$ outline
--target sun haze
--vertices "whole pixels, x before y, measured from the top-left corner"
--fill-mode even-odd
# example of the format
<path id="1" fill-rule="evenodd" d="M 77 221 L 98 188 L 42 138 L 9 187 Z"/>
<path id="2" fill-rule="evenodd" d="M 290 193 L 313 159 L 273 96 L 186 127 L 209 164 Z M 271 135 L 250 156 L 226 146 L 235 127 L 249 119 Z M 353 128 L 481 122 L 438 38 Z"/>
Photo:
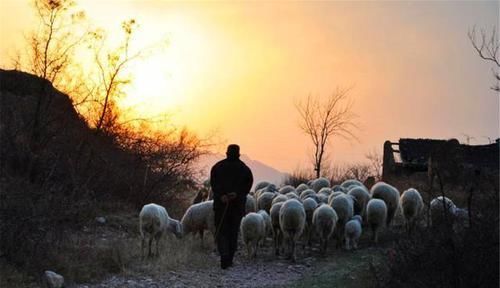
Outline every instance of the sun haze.
<path id="1" fill-rule="evenodd" d="M 359 141 L 349 142 L 335 138 L 330 144 L 331 159 L 339 162 L 362 161 L 366 152 L 376 148 L 380 152 L 384 141 L 407 137 L 430 138 L 457 138 L 463 142 L 463 134 L 475 136 L 474 145 L 499 137 L 499 97 L 490 88 L 493 82 L 492 67 L 477 56 L 466 34 L 473 26 L 491 29 L 498 21 L 499 2 L 268 2 L 193 2 L 93 0 L 80 0 L 77 5 L 85 10 L 92 24 L 102 27 L 112 35 L 119 31 L 121 21 L 134 18 L 140 25 L 134 45 L 141 47 L 164 41 L 169 43 L 164 49 L 133 64 L 129 71 L 134 74 L 134 80 L 119 105 L 130 108 L 140 117 L 171 112 L 174 123 L 186 126 L 201 134 L 216 129 L 227 142 L 240 144 L 243 153 L 284 171 L 290 171 L 299 166 L 309 165 L 309 141 L 298 128 L 298 116 L 294 102 L 309 95 L 327 96 L 338 87 L 353 87 L 350 92 L 361 129 L 357 132 Z M 22 33 L 32 25 L 27 19 L 34 19 L 28 1 L 3 0 L 0 11 L 1 26 L 0 63 L 8 68 L 10 54 L 22 45 Z"/>

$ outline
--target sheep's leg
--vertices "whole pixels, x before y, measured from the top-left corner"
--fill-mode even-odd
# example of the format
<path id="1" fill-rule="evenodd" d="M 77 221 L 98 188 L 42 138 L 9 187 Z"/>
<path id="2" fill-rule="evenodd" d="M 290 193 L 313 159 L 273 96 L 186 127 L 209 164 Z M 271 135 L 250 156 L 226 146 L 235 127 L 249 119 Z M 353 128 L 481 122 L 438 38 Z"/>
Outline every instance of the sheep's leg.
<path id="1" fill-rule="evenodd" d="M 346 250 L 350 250 L 350 240 L 351 239 L 347 238 L 345 240 L 345 246 Z"/>
<path id="2" fill-rule="evenodd" d="M 203 247 L 204 230 L 200 230 L 199 232 L 201 243 L 201 247 Z"/>
<path id="3" fill-rule="evenodd" d="M 278 237 L 279 237 L 276 231 L 274 234 L 273 244 L 274 244 L 273 246 L 275 247 L 273 247 L 275 251 L 275 256 L 279 256 L 278 245 Z"/>
<path id="4" fill-rule="evenodd" d="M 286 250 L 287 255 L 287 259 L 291 259 L 292 255 L 291 250 L 292 252 L 292 241 L 290 237 L 288 238 L 287 238 L 286 242 L 286 246 L 287 252 Z"/>
<path id="5" fill-rule="evenodd" d="M 310 244 L 310 231 L 308 230 L 306 234 L 306 240 L 305 238 L 306 244 L 306 245 L 309 249 L 311 245 L 310 246 L 311 242 Z"/>
<path id="6" fill-rule="evenodd" d="M 156 246 L 156 255 L 158 258 L 160 254 L 159 253 L 159 248 L 161 236 L 161 234 L 157 234 L 156 236 L 155 234 Z"/>
<path id="7" fill-rule="evenodd" d="M 152 255 L 151 247 L 152 245 L 153 238 L 154 237 L 150 236 L 148 246 L 149 250 L 148 248 L 148 257 L 151 257 Z"/>
<path id="8" fill-rule="evenodd" d="M 338 233 L 336 235 L 336 247 L 337 249 L 341 248 L 342 243 L 341 239 L 340 232 L 339 230 Z"/>
<path id="9" fill-rule="evenodd" d="M 296 263 L 296 242 L 294 238 L 295 237 L 291 237 L 291 249 L 292 253 L 291 251 L 292 262 Z"/>
<path id="10" fill-rule="evenodd" d="M 252 246 L 251 248 L 251 243 L 247 242 L 245 243 L 247 250 L 247 255 L 248 259 L 250 259 L 252 254 L 252 249 L 251 251 Z"/>
<path id="11" fill-rule="evenodd" d="M 144 259 L 145 255 L 144 256 L 145 252 L 144 254 L 145 250 L 144 252 L 145 248 L 145 237 L 143 236 L 141 240 L 141 258 Z"/>
<path id="12" fill-rule="evenodd" d="M 281 252 L 281 254 L 285 254 L 285 249 L 284 236 L 282 232 L 280 231 L 279 245 Z"/>
<path id="13" fill-rule="evenodd" d="M 360 239 L 355 239 L 357 240 L 353 240 L 353 246 L 356 251 L 358 247 L 358 240 Z"/>
<path id="14" fill-rule="evenodd" d="M 372 234 L 372 241 L 376 243 L 377 242 L 376 227 L 373 223 L 371 226 Z"/>

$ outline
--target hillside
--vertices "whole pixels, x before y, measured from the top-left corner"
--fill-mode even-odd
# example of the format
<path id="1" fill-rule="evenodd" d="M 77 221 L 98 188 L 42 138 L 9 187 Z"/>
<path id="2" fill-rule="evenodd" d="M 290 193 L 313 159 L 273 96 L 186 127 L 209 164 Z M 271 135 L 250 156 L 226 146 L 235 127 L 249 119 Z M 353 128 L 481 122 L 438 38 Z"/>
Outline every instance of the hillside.
<path id="1" fill-rule="evenodd" d="M 75 279 L 88 277 L 87 273 L 94 274 L 107 274 L 109 267 L 94 268 L 84 271 L 79 268 L 83 265 L 98 265 L 101 256 L 92 245 L 73 245 L 74 241 L 82 241 L 79 236 L 84 230 L 95 226 L 95 218 L 100 215 L 122 213 L 135 215 L 138 209 L 147 202 L 155 202 L 166 206 L 174 196 L 178 204 L 172 209 L 173 215 L 184 212 L 185 206 L 182 197 L 187 197 L 194 179 L 189 172 L 197 150 L 188 143 L 172 138 L 136 137 L 139 135 L 108 133 L 91 128 L 76 112 L 69 97 L 54 88 L 50 82 L 25 72 L 0 70 L 0 200 L 0 258 L 33 275 L 38 275 L 49 266 Z M 1 287 L 14 287 L 1 282 Z M 96 244 L 91 238 L 84 241 Z M 21 234 L 23 241 L 18 241 Z"/>

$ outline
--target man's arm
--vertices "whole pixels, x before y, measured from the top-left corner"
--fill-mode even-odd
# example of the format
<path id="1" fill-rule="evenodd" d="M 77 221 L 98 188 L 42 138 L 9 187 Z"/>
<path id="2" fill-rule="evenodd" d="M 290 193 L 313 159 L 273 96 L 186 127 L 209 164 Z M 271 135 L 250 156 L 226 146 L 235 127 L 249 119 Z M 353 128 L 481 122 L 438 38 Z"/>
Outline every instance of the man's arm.
<path id="1" fill-rule="evenodd" d="M 220 173 L 217 173 L 216 165 L 214 165 L 211 170 L 210 177 L 210 182 L 212 190 L 212 194 L 214 201 L 219 201 L 223 203 L 227 203 L 228 199 L 227 195 L 223 194 L 222 195 L 223 191 L 220 189 L 219 174 Z"/>
<path id="2" fill-rule="evenodd" d="M 238 193 L 242 201 L 246 201 L 246 197 L 250 191 L 251 188 L 253 183 L 253 176 L 251 170 L 245 165 L 242 170 L 243 176 L 243 180 L 240 187 L 241 189 Z"/>
<path id="3" fill-rule="evenodd" d="M 214 165 L 211 169 L 210 176 L 210 184 L 212 192 L 212 195 L 214 199 L 219 199 L 220 195 L 219 196 L 220 190 L 218 186 L 218 179 L 215 167 Z"/>
<path id="4" fill-rule="evenodd" d="M 253 175 L 250 169 L 251 168 L 246 167 L 247 173 L 246 187 L 245 188 L 246 194 L 248 194 L 252 186 L 253 182 Z"/>

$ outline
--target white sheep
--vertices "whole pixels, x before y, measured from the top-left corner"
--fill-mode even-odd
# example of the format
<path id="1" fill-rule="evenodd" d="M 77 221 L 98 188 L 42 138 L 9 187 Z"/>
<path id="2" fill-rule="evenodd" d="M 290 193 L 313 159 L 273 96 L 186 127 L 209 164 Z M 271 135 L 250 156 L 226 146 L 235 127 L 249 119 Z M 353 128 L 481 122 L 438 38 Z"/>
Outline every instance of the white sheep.
<path id="1" fill-rule="evenodd" d="M 334 209 L 327 205 L 323 204 L 314 210 L 312 222 L 315 231 L 319 238 L 320 242 L 320 250 L 322 253 L 326 253 L 329 238 L 330 238 L 334 231 L 338 220 L 338 217 Z"/>
<path id="2" fill-rule="evenodd" d="M 265 234 L 266 238 L 268 236 L 272 237 L 273 233 L 272 225 L 272 221 L 270 215 L 264 210 L 259 210 L 257 213 L 261 215 L 263 217 L 265 224 Z M 265 237 L 263 240 L 263 245 L 265 241 Z"/>
<path id="3" fill-rule="evenodd" d="M 275 254 L 277 257 L 279 254 L 280 249 L 282 246 L 283 238 L 283 234 L 281 230 L 280 225 L 279 215 L 281 207 L 282 206 L 284 202 L 277 202 L 272 205 L 270 212 L 271 221 L 272 223 L 273 235 Z"/>
<path id="4" fill-rule="evenodd" d="M 318 203 L 313 199 L 311 198 L 307 198 L 301 203 L 303 203 L 304 209 L 306 213 L 306 223 L 304 236 L 305 236 L 307 244 L 310 248 L 311 245 L 312 235 L 313 230 L 312 225 L 312 221 L 314 210 L 318 207 Z"/>
<path id="5" fill-rule="evenodd" d="M 433 199 L 430 203 L 430 208 L 432 223 L 433 226 L 438 226 L 446 223 L 450 225 L 450 227 L 453 225 L 455 218 L 457 207 L 452 200 L 446 197 L 440 196 Z"/>
<path id="6" fill-rule="evenodd" d="M 292 186 L 290 185 L 286 185 L 284 186 L 279 189 L 279 193 L 282 194 L 286 194 L 290 192 L 294 192 L 295 190 L 296 189 Z"/>
<path id="7" fill-rule="evenodd" d="M 251 212 L 255 212 L 256 210 L 256 203 L 255 199 L 252 195 L 248 194 L 246 197 L 245 210 L 245 214 L 247 214 Z"/>
<path id="8" fill-rule="evenodd" d="M 347 193 L 347 190 L 341 186 L 339 185 L 335 185 L 332 187 L 332 191 L 335 192 L 340 192 Z"/>
<path id="9" fill-rule="evenodd" d="M 331 195 L 333 192 L 334 191 L 330 188 L 328 187 L 324 187 L 320 189 L 318 193 L 319 194 L 323 194 L 327 196 L 327 197 Z"/>
<path id="10" fill-rule="evenodd" d="M 278 189 L 276 185 L 271 183 L 272 184 L 270 184 L 263 189 L 267 192 L 278 192 Z"/>
<path id="11" fill-rule="evenodd" d="M 357 249 L 358 245 L 358 241 L 362 233 L 362 219 L 360 215 L 355 215 L 346 223 L 345 227 L 345 231 L 346 249 L 349 250 L 352 248 Z"/>
<path id="12" fill-rule="evenodd" d="M 284 202 L 289 199 L 286 195 L 280 195 L 282 194 L 278 195 L 272 200 L 272 205 L 273 205 L 279 202 Z M 288 192 L 293 194 L 295 193 L 292 192 Z"/>
<path id="13" fill-rule="evenodd" d="M 468 209 L 462 208 L 457 208 L 455 209 L 454 218 L 455 222 L 453 227 L 455 232 L 460 232 L 464 230 L 464 228 L 466 228 L 470 227 L 470 222 L 469 213 Z"/>
<path id="14" fill-rule="evenodd" d="M 352 196 L 356 199 L 355 208 L 354 214 L 359 215 L 363 217 L 365 216 L 366 205 L 370 199 L 370 194 L 367 188 L 363 185 L 364 186 L 359 186 L 353 185 L 347 194 Z"/>
<path id="15" fill-rule="evenodd" d="M 258 198 L 257 199 L 257 210 L 264 210 L 269 213 L 274 197 L 278 195 L 272 192 L 265 192 L 261 194 L 260 194 Z"/>
<path id="16" fill-rule="evenodd" d="M 353 186 L 360 186 L 364 187 L 364 184 L 359 181 L 355 179 L 347 179 L 339 185 L 347 191 Z"/>
<path id="17" fill-rule="evenodd" d="M 289 250 L 289 255 L 294 263 L 296 260 L 296 254 L 295 252 L 296 242 L 303 232 L 305 225 L 306 219 L 306 215 L 303 204 L 294 199 L 290 199 L 285 202 L 281 206 L 279 215 L 280 223 L 280 227 L 284 237 L 288 244 Z"/>
<path id="18" fill-rule="evenodd" d="M 424 206 L 423 200 L 419 192 L 415 188 L 411 188 L 405 191 L 404 191 L 400 199 L 401 206 L 404 217 L 405 218 L 407 231 L 410 233 L 414 226 Z"/>
<path id="19" fill-rule="evenodd" d="M 309 186 L 307 184 L 303 183 L 299 184 L 296 188 L 295 191 L 297 195 L 300 195 L 301 192 L 307 189 L 309 189 Z"/>
<path id="20" fill-rule="evenodd" d="M 317 194 L 318 200 L 319 200 L 318 204 L 322 203 L 327 204 L 328 204 L 328 196 L 327 196 L 324 194 Z"/>
<path id="21" fill-rule="evenodd" d="M 316 195 L 316 192 L 314 190 L 310 189 L 305 189 L 307 190 L 302 191 L 300 195 L 300 199 L 303 200 L 307 197 L 305 196 L 312 195 Z"/>
<path id="22" fill-rule="evenodd" d="M 344 194 L 332 199 L 331 206 L 335 211 L 338 217 L 337 225 L 336 226 L 337 246 L 341 247 L 344 242 L 344 232 L 345 224 L 352 218 L 354 211 L 354 198 L 348 195 Z"/>
<path id="23" fill-rule="evenodd" d="M 385 226 L 387 215 L 387 206 L 383 200 L 379 199 L 371 199 L 368 203 L 366 213 L 368 225 L 369 225 L 372 231 L 372 239 L 376 244 L 378 241 L 378 233 L 381 228 Z"/>
<path id="24" fill-rule="evenodd" d="M 320 202 L 320 198 L 319 198 L 318 194 L 308 194 L 310 195 L 306 195 L 303 200 L 302 202 L 307 199 L 309 199 L 309 198 L 314 200 L 317 204 L 318 203 Z"/>
<path id="25" fill-rule="evenodd" d="M 203 236 L 205 230 L 211 231 L 213 236 L 215 235 L 215 223 L 213 207 L 213 200 L 210 200 L 192 205 L 187 209 L 184 215 L 181 220 L 182 227 L 185 235 L 192 233 L 199 233 L 201 240 L 203 246 Z"/>
<path id="26" fill-rule="evenodd" d="M 345 193 L 338 191 L 337 192 L 333 192 L 328 198 L 328 203 L 331 207 L 331 204 L 334 198 L 337 198 L 335 197 L 346 195 Z"/>
<path id="27" fill-rule="evenodd" d="M 254 191 L 257 191 L 266 187 L 270 185 L 272 183 L 270 183 L 266 181 L 262 181 L 258 182 L 255 186 Z"/>
<path id="28" fill-rule="evenodd" d="M 330 182 L 327 178 L 321 177 L 316 179 L 315 179 L 310 186 L 315 192 L 319 192 L 321 188 L 328 187 L 330 187 Z"/>
<path id="29" fill-rule="evenodd" d="M 302 201 L 301 198 L 295 193 L 292 192 L 288 193 L 284 196 L 287 196 L 288 199 L 295 199 L 301 202 Z"/>
<path id="30" fill-rule="evenodd" d="M 156 240 L 156 255 L 159 256 L 159 242 L 164 232 L 172 232 L 178 237 L 182 237 L 182 228 L 178 221 L 170 218 L 165 208 L 162 206 L 152 203 L 144 205 L 141 210 L 139 216 L 139 223 L 141 239 L 141 247 L 142 257 L 144 257 L 144 253 L 146 238 L 149 234 L 148 256 L 152 255 L 151 249 L 153 238 Z"/>
<path id="31" fill-rule="evenodd" d="M 247 249 L 247 254 L 248 258 L 255 258 L 257 254 L 258 244 L 264 239 L 265 235 L 265 221 L 261 214 L 252 212 L 243 217 L 240 225 L 240 229 L 243 241 Z"/>
<path id="32" fill-rule="evenodd" d="M 259 200 L 260 195 L 266 192 L 268 192 L 273 193 L 278 192 L 276 185 L 272 184 L 268 184 L 268 185 L 262 188 L 255 190 L 255 199 Z"/>
<path id="33" fill-rule="evenodd" d="M 398 208 L 400 195 L 398 190 L 394 187 L 384 182 L 377 182 L 371 189 L 371 197 L 375 199 L 380 199 L 384 201 L 387 207 L 387 215 L 386 224 L 388 228 L 391 223 Z"/>

